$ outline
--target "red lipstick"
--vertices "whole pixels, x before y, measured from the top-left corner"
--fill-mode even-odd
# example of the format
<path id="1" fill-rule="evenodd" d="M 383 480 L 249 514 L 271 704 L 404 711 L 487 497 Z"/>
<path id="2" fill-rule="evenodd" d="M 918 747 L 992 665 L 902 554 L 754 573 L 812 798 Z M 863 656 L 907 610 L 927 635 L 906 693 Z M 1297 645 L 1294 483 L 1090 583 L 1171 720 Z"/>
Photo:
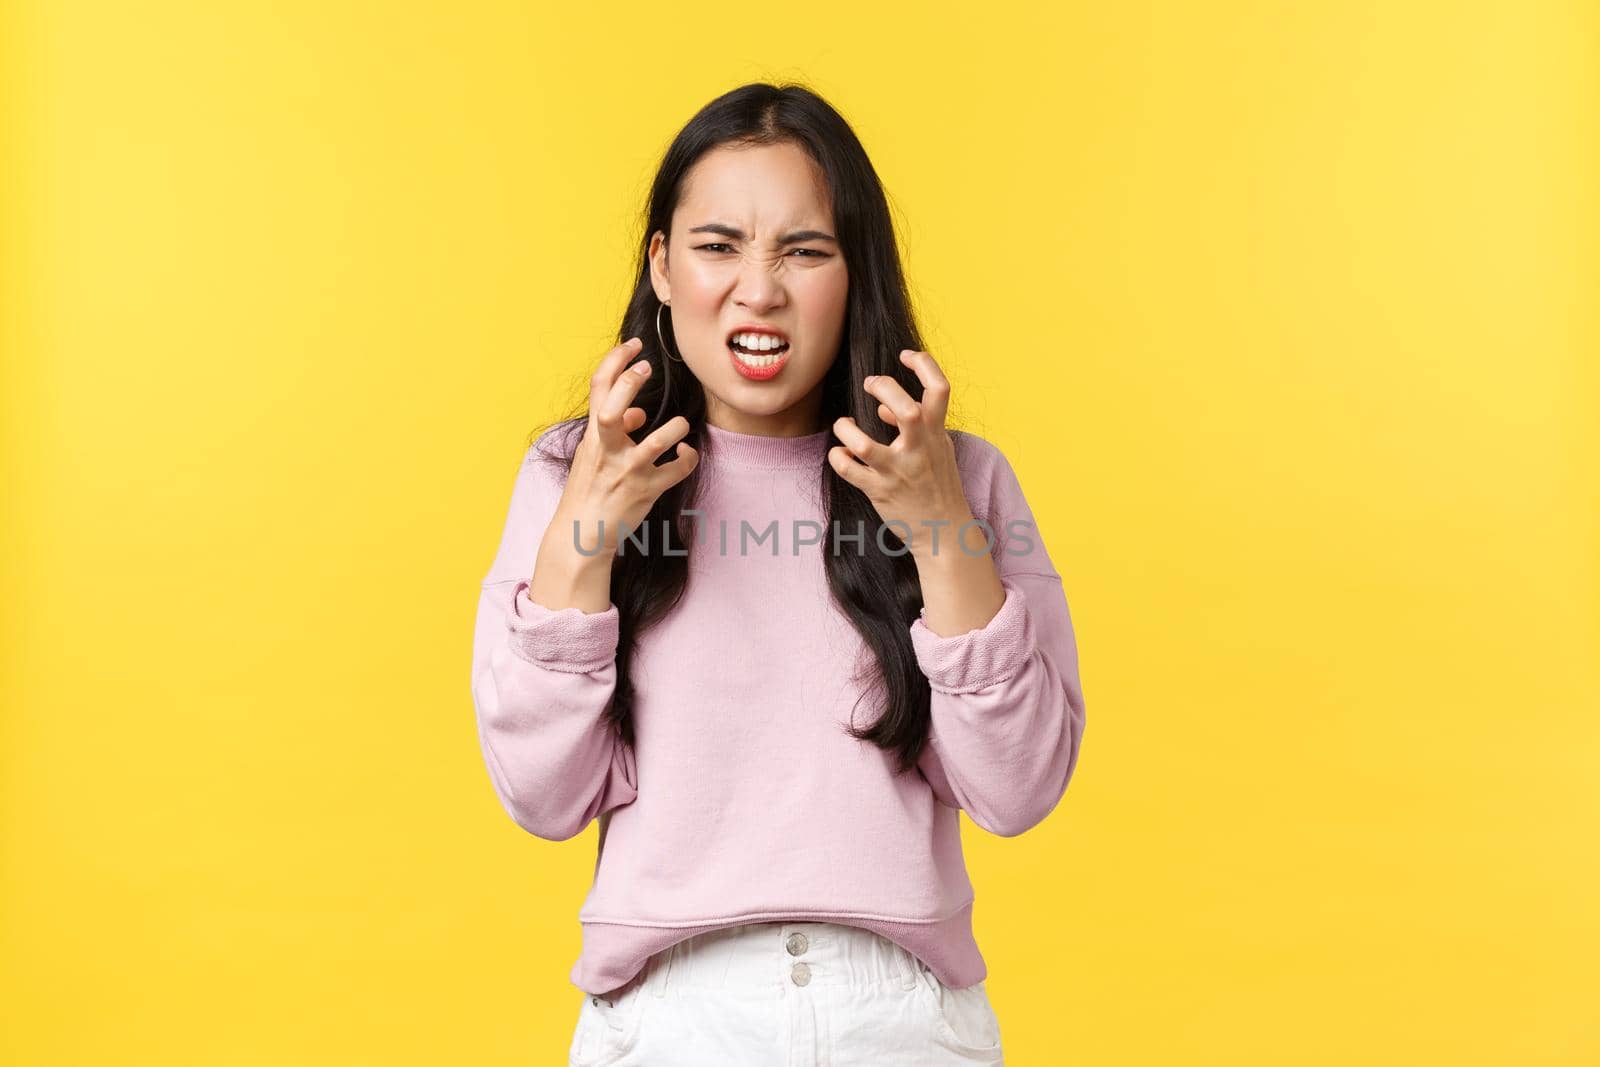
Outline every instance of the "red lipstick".
<path id="1" fill-rule="evenodd" d="M 729 331 L 726 341 L 732 363 L 737 371 L 748 380 L 761 381 L 770 379 L 778 374 L 786 363 L 790 349 L 787 335 L 781 330 L 770 325 L 753 323 L 739 326 Z M 771 337 L 780 343 L 774 347 L 763 350 L 747 349 L 735 344 L 733 339 L 741 334 Z"/>

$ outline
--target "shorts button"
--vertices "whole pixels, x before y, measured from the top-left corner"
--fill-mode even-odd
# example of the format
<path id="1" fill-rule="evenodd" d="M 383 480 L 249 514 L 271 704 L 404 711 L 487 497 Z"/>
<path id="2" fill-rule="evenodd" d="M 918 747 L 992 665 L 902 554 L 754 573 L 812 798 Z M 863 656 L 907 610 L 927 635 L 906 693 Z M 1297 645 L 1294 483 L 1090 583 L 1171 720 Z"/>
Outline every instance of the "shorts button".
<path id="1" fill-rule="evenodd" d="M 799 986 L 803 986 L 807 985 L 810 979 L 810 969 L 808 964 L 804 962 L 799 962 L 793 965 L 791 973 L 793 982 Z"/>
<path id="2" fill-rule="evenodd" d="M 805 934 L 797 932 L 790 935 L 786 942 L 786 948 L 789 954 L 796 956 L 800 955 L 805 952 L 808 946 L 808 941 Z"/>

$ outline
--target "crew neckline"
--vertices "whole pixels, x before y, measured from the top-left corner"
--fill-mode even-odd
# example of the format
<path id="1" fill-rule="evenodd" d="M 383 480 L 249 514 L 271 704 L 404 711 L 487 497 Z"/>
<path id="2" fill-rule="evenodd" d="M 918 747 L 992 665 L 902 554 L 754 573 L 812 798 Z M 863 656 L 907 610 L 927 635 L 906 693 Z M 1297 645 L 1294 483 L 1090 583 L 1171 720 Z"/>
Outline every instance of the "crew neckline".
<path id="1" fill-rule="evenodd" d="M 709 439 L 711 462 L 727 466 L 756 469 L 786 469 L 819 468 L 831 437 L 831 430 L 824 429 L 810 434 L 784 437 L 737 432 L 705 423 L 702 428 L 705 437 Z"/>

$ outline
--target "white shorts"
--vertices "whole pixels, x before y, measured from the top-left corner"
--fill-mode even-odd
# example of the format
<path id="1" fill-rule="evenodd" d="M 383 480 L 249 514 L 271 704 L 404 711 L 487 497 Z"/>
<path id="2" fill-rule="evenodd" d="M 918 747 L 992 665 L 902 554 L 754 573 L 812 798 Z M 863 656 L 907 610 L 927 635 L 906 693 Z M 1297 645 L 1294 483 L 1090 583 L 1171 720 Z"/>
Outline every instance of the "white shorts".
<path id="1" fill-rule="evenodd" d="M 913 954 L 888 939 L 862 928 L 823 922 L 765 922 L 736 926 L 697 935 L 653 955 L 632 980 L 605 996 L 583 996 L 569 1053 L 569 1067 L 939 1067 L 943 1065 L 1003 1065 L 999 1026 L 983 981 L 963 989 L 949 989 Z"/>

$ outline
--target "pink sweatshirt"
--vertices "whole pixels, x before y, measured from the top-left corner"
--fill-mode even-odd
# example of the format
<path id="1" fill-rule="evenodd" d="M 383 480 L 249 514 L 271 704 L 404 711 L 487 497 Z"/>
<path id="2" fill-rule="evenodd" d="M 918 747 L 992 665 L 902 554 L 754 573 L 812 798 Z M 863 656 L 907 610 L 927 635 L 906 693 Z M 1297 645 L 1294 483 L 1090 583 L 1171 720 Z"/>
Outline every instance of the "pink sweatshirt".
<path id="1" fill-rule="evenodd" d="M 526 586 L 561 492 L 561 471 L 528 452 L 516 476 L 499 549 L 482 586 L 476 621 L 472 687 L 481 748 L 497 797 L 516 824 L 543 840 L 567 840 L 600 819 L 594 882 L 579 913 L 584 938 L 570 981 L 585 992 L 606 993 L 633 977 L 652 954 L 699 933 L 748 922 L 795 920 L 843 923 L 876 931 L 920 957 L 948 987 L 966 987 L 988 975 L 972 931 L 973 888 L 964 865 L 958 810 L 992 834 L 1015 837 L 1040 822 L 1059 803 L 1076 766 L 1086 717 L 1074 633 L 1064 592 L 1012 468 L 999 450 L 980 436 L 953 430 L 963 486 L 974 516 L 989 521 L 1005 601 L 987 626 L 941 638 L 916 619 L 908 627 L 918 663 L 932 686 L 930 742 L 914 773 L 895 775 L 891 755 L 844 732 L 863 685 L 850 680 L 853 665 L 871 662 L 865 644 L 829 596 L 822 555 L 826 505 L 817 497 L 831 430 L 789 439 L 747 435 L 706 425 L 698 542 L 692 546 L 688 589 L 673 613 L 641 637 L 633 656 L 635 745 L 624 746 L 602 718 L 616 683 L 619 611 L 549 610 L 527 598 Z M 975 552 L 984 538 L 973 528 L 967 542 Z M 940 550 L 959 551 L 944 529 Z M 868 725 L 869 698 L 855 721 Z M 657 529 L 648 549 L 661 553 Z"/>

